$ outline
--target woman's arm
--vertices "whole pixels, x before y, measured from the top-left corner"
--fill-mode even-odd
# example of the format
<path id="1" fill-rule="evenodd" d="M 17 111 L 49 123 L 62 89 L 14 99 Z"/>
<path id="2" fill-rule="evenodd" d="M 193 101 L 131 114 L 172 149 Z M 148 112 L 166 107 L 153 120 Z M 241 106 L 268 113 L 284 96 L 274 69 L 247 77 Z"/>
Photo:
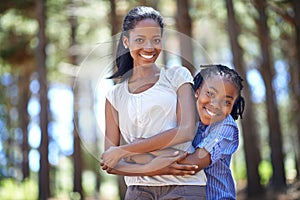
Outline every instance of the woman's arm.
<path id="1" fill-rule="evenodd" d="M 187 154 L 180 154 L 178 151 L 173 153 L 163 154 L 156 157 L 150 162 L 146 164 L 126 163 L 128 162 L 121 161 L 117 164 L 115 168 L 108 168 L 107 166 L 103 166 L 101 163 L 102 169 L 107 171 L 110 174 L 114 174 L 128 176 L 146 176 L 165 175 L 170 174 L 183 176 L 186 175 L 192 175 L 196 173 L 198 167 L 197 165 L 181 164 L 177 164 L 177 162 L 179 162 L 186 157 Z"/>
<path id="2" fill-rule="evenodd" d="M 109 149 L 111 147 L 120 145 L 120 134 L 118 118 L 118 113 L 108 100 L 106 98 L 105 107 L 105 128 L 105 150 Z"/>
<path id="3" fill-rule="evenodd" d="M 183 154 L 185 152 L 183 152 L 170 147 L 170 148 L 163 149 L 155 151 L 148 153 L 139 154 L 131 156 L 124 158 L 123 159 L 127 162 L 133 162 L 139 164 L 146 164 L 152 161 L 154 158 L 163 154 L 172 154 L 176 152 L 177 151 L 179 151 L 179 153 Z"/>
<path id="4" fill-rule="evenodd" d="M 178 151 L 172 153 L 162 154 L 156 157 L 148 163 L 143 164 L 129 163 L 121 161 L 118 164 L 114 169 L 105 167 L 101 168 L 111 174 L 115 174 L 127 176 L 143 176 L 166 175 L 177 175 L 181 176 L 188 175 L 192 175 L 198 172 L 208 166 L 211 162 L 211 158 L 209 152 L 202 148 L 197 148 L 194 153 L 190 154 L 186 154 L 176 155 Z"/>
<path id="5" fill-rule="evenodd" d="M 168 147 L 185 142 L 190 141 L 194 138 L 195 124 L 195 103 L 192 88 L 188 82 L 178 88 L 177 95 L 178 100 L 176 113 L 177 115 L 177 127 L 173 128 L 156 135 L 143 140 L 138 141 L 133 143 L 111 148 L 102 154 L 103 163 L 108 166 L 111 167 L 115 166 L 121 158 L 125 157 L 139 153 L 143 153 L 150 152 Z"/>

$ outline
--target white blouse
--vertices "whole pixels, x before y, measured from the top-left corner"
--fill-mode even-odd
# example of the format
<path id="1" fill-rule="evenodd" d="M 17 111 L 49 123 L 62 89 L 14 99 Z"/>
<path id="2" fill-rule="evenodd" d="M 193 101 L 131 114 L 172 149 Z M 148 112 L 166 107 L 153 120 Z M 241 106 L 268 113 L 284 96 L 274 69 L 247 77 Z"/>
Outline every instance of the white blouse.
<path id="1" fill-rule="evenodd" d="M 128 80 L 126 80 L 121 83 L 117 84 L 107 93 L 106 98 L 118 112 L 119 120 L 119 125 L 120 131 L 124 139 L 128 144 L 139 138 L 147 138 L 177 126 L 176 110 L 177 106 L 177 91 L 182 84 L 187 83 L 193 83 L 193 78 L 187 68 L 183 67 L 173 67 L 168 69 L 161 68 L 159 80 L 150 88 L 140 93 L 134 94 L 129 92 L 128 87 Z M 182 176 L 173 176 L 169 175 L 165 176 L 141 177 L 125 177 L 126 185 L 146 185 L 150 186 L 169 185 L 177 184 L 178 185 L 205 185 L 206 179 L 204 173 L 201 171 L 197 175 L 181 177 Z M 187 142 L 185 143 L 172 146 L 183 151 L 193 151 L 192 148 L 191 142 Z"/>

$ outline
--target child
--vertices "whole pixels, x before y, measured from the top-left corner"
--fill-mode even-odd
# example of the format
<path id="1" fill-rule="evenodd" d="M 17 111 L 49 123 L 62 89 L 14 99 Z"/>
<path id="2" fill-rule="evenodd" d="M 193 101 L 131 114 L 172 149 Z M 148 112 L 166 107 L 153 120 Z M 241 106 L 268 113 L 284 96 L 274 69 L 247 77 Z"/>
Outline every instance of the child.
<path id="1" fill-rule="evenodd" d="M 230 168 L 230 163 L 232 155 L 238 147 L 239 142 L 238 135 L 238 127 L 235 121 L 243 114 L 245 103 L 244 99 L 241 94 L 243 87 L 242 83 L 243 79 L 239 76 L 237 72 L 225 66 L 219 65 L 211 65 L 207 66 L 196 75 L 194 79 L 194 86 L 197 110 L 200 118 L 197 133 L 193 141 L 193 145 L 196 150 L 192 155 L 187 157 L 186 162 L 198 156 L 205 155 L 203 151 L 208 153 L 210 158 L 210 163 L 204 170 L 207 177 L 207 184 L 206 191 L 207 199 L 236 199 L 236 195 L 234 183 Z"/>
<path id="2" fill-rule="evenodd" d="M 239 142 L 238 135 L 238 127 L 235 121 L 243 114 L 245 102 L 243 97 L 240 95 L 243 87 L 242 83 L 243 79 L 234 70 L 222 65 L 209 65 L 205 66 L 201 66 L 202 70 L 194 77 L 194 89 L 195 93 L 197 110 L 199 115 L 198 131 L 193 141 L 193 145 L 196 150 L 179 163 L 186 164 L 194 164 L 198 165 L 198 171 L 204 168 L 207 178 L 206 194 L 208 199 L 236 199 L 236 195 L 234 183 L 230 168 L 230 163 L 232 155 L 238 147 Z M 149 157 L 140 157 L 137 155 L 131 157 L 129 161 L 139 163 L 130 165 L 135 165 L 135 170 L 139 171 L 139 166 L 151 168 L 163 162 L 161 158 L 149 161 Z M 169 172 L 165 167 L 160 173 Z M 151 156 L 156 156 L 159 154 L 157 151 Z M 166 149 L 165 152 L 172 150 Z M 122 168 L 118 168 L 123 170 L 127 167 Z M 148 162 L 148 164 L 140 165 Z"/>

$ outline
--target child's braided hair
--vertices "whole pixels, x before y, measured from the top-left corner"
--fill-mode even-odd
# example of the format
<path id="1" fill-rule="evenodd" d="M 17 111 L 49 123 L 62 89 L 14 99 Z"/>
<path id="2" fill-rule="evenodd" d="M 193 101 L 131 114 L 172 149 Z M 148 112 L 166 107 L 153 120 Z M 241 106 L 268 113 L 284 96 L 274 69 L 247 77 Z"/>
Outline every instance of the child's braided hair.
<path id="1" fill-rule="evenodd" d="M 195 76 L 194 80 L 193 90 L 195 91 L 202 85 L 203 81 L 210 77 L 215 75 L 219 75 L 225 77 L 235 85 L 238 92 L 238 96 L 235 102 L 231 112 L 231 116 L 232 116 L 234 120 L 238 120 L 239 115 L 241 119 L 243 114 L 245 105 L 245 101 L 241 94 L 242 88 L 243 90 L 243 86 L 242 82 L 243 80 L 236 71 L 227 67 L 223 65 L 218 64 L 216 65 L 200 65 L 201 71 Z"/>

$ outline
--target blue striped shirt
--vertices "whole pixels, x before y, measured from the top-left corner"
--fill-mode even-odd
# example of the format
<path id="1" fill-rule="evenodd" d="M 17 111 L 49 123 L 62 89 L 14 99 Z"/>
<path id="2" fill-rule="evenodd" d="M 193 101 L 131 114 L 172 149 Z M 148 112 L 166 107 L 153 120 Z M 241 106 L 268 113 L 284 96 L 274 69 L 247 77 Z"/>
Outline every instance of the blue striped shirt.
<path id="1" fill-rule="evenodd" d="M 230 114 L 227 118 L 222 121 L 206 126 L 199 122 L 198 129 L 197 133 L 193 141 L 194 148 L 204 148 L 210 153 L 211 157 L 211 164 L 204 169 L 207 177 L 207 182 L 206 191 L 208 200 L 225 199 L 236 199 L 235 185 L 230 168 L 230 163 L 232 155 L 237 149 L 239 144 L 239 139 L 238 135 L 239 133 L 237 125 L 233 118 L 232 118 Z"/>

